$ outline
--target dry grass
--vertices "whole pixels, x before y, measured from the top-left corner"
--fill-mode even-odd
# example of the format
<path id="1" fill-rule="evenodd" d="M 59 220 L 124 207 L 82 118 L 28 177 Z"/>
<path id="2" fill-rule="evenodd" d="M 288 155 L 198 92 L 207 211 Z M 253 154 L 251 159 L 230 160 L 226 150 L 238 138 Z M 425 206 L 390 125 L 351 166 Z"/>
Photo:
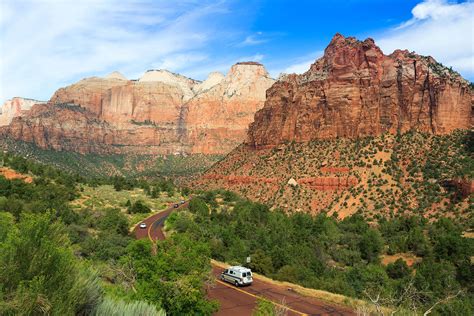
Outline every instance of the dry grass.
<path id="1" fill-rule="evenodd" d="M 471 231 L 467 232 L 467 231 L 463 233 L 463 237 L 468 238 L 474 238 L 474 231 Z"/>
<path id="2" fill-rule="evenodd" d="M 389 255 L 383 255 L 382 258 L 382 263 L 383 265 L 387 265 L 394 262 L 400 258 L 404 260 L 408 266 L 412 266 L 416 263 L 420 262 L 422 259 L 418 257 L 411 253 L 397 253 L 399 254 Z"/>

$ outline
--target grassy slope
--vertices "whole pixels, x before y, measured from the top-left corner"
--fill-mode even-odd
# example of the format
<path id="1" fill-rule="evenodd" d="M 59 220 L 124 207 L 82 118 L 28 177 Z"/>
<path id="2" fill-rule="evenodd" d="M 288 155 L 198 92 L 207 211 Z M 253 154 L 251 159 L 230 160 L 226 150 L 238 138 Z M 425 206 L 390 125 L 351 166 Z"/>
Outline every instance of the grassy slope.
<path id="1" fill-rule="evenodd" d="M 445 180 L 461 178 L 474 179 L 473 133 L 457 132 L 446 136 L 435 136 L 416 133 L 409 133 L 397 136 L 385 135 L 381 137 L 352 140 L 343 139 L 314 141 L 307 143 L 293 143 L 285 144 L 273 149 L 256 151 L 240 146 L 209 170 L 206 174 L 213 175 L 227 176 L 223 179 L 196 179 L 191 182 L 192 187 L 203 189 L 214 188 L 226 188 L 237 192 L 249 198 L 289 211 L 302 211 L 314 213 L 325 211 L 331 214 L 337 211 L 341 218 L 360 211 L 370 219 L 395 214 L 422 214 L 430 219 L 445 216 L 473 220 L 473 197 L 460 197 L 456 190 L 445 185 Z M 327 177 L 338 178 L 355 177 L 359 182 L 355 187 L 339 190 L 319 190 L 303 184 L 293 187 L 287 184 L 290 178 L 298 179 L 312 177 Z M 350 172 L 326 172 L 323 167 L 348 167 Z M 244 176 L 251 178 L 250 181 L 229 181 L 228 176 Z M 277 179 L 274 183 L 265 182 L 268 180 Z"/>
<path id="2" fill-rule="evenodd" d="M 80 174 L 87 177 L 98 177 L 118 175 L 129 177 L 138 177 L 183 176 L 204 171 L 210 167 L 217 161 L 222 158 L 220 155 L 204 155 L 200 154 L 185 156 L 179 156 L 169 155 L 165 156 L 157 155 L 143 155 L 123 154 L 105 155 L 87 154 L 83 155 L 75 152 L 60 152 L 52 150 L 43 150 L 29 143 L 23 142 L 13 141 L 9 139 L 2 139 L 0 142 L 0 148 L 4 149 L 21 156 L 65 170 Z"/>
<path id="3" fill-rule="evenodd" d="M 129 199 L 131 203 L 133 203 L 139 200 L 143 201 L 148 206 L 149 206 L 152 212 L 158 212 L 167 208 L 171 204 L 184 198 L 179 193 L 175 193 L 171 198 L 167 193 L 161 192 L 158 198 L 152 198 L 147 195 L 146 194 L 143 189 L 136 188 L 130 191 L 128 190 L 117 191 L 110 185 L 103 185 L 97 187 L 81 186 L 81 194 L 79 198 L 71 202 L 71 206 L 79 212 L 87 208 L 92 210 L 97 209 L 118 208 L 127 216 L 131 225 L 133 225 L 139 222 L 143 219 L 151 215 L 150 213 L 136 214 L 128 214 L 126 204 Z"/>

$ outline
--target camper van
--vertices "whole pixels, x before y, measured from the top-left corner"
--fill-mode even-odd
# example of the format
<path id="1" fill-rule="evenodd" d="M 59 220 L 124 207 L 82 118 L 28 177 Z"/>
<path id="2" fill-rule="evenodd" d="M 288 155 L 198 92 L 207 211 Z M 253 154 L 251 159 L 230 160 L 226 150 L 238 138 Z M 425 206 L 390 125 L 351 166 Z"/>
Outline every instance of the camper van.
<path id="1" fill-rule="evenodd" d="M 233 284 L 238 287 L 238 286 L 249 285 L 253 283 L 252 273 L 250 269 L 240 266 L 231 266 L 222 272 L 220 277 L 222 281 L 225 281 Z"/>

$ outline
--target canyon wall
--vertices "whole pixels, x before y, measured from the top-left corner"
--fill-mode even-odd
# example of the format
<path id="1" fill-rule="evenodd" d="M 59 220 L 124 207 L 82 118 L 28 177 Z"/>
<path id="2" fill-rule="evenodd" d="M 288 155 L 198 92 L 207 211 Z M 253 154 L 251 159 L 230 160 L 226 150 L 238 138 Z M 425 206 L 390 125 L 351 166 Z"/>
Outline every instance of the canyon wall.
<path id="1" fill-rule="evenodd" d="M 354 138 L 362 136 L 379 135 L 385 132 L 394 133 L 415 130 L 436 134 L 445 134 L 457 129 L 467 129 L 471 127 L 473 93 L 468 82 L 457 73 L 436 62 L 433 58 L 421 56 L 404 50 L 397 50 L 389 55 L 385 55 L 371 38 L 362 41 L 336 34 L 324 52 L 324 56 L 316 61 L 305 74 L 297 75 L 285 75 L 266 92 L 268 96 L 263 108 L 257 112 L 248 134 L 247 143 L 255 148 L 270 147 L 289 141 L 305 142 L 314 139 L 344 137 Z"/>
<path id="2" fill-rule="evenodd" d="M 95 153 L 108 154 L 112 153 L 183 154 L 201 153 L 206 154 L 226 154 L 245 139 L 249 123 L 252 122 L 255 112 L 263 106 L 266 90 L 275 82 L 269 76 L 263 65 L 251 62 L 234 64 L 226 76 L 219 73 L 211 73 L 208 79 L 201 82 L 164 70 L 149 70 L 138 80 L 129 80 L 116 71 L 105 78 L 93 77 L 84 79 L 74 84 L 56 91 L 48 103 L 35 105 L 28 114 L 12 120 L 9 125 L 0 129 L 0 133 L 14 139 L 32 143 L 44 149 L 64 150 L 85 153 Z"/>

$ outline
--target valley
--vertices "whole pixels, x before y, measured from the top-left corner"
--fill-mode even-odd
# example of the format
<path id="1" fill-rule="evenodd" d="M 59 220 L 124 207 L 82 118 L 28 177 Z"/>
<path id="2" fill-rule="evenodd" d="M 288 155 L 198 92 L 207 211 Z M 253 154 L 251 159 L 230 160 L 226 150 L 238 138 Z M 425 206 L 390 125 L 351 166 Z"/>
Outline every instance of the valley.
<path id="1" fill-rule="evenodd" d="M 256 315 L 471 315 L 474 310 L 474 84 L 432 57 L 398 49 L 386 55 L 371 37 L 361 40 L 336 33 L 318 58 L 300 74 L 282 74 L 274 80 L 262 63 L 238 58 L 226 73 L 212 72 L 202 82 L 164 69 L 149 69 L 136 79 L 129 79 L 119 72 L 85 78 L 56 90 L 47 102 L 17 97 L 4 103 L 0 117 L 0 315 Z M 219 280 L 222 268 L 242 264 L 251 270 L 255 283 L 242 289 Z"/>

